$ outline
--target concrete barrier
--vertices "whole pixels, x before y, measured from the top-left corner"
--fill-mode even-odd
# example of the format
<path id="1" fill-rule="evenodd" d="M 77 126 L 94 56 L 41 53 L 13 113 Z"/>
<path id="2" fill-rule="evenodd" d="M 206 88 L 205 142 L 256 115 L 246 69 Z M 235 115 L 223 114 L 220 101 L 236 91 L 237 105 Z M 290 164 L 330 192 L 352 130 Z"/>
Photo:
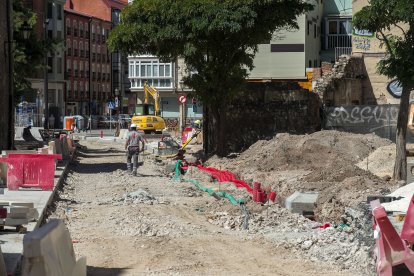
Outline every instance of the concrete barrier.
<path id="1" fill-rule="evenodd" d="M 26 234 L 23 240 L 23 251 L 22 276 L 86 276 L 86 257 L 82 257 L 77 260 L 76 259 L 70 234 L 61 220 L 53 219 L 48 223 L 30 233 Z"/>
<path id="2" fill-rule="evenodd" d="M 56 146 L 55 141 L 49 141 L 48 146 L 49 144 L 49 154 L 56 154 Z"/>
<path id="3" fill-rule="evenodd" d="M 303 215 L 306 213 L 313 213 L 314 211 L 316 202 L 319 194 L 316 192 L 306 192 L 304 193 L 296 191 L 296 192 L 287 198 L 285 203 L 285 207 L 293 213 L 298 213 Z"/>

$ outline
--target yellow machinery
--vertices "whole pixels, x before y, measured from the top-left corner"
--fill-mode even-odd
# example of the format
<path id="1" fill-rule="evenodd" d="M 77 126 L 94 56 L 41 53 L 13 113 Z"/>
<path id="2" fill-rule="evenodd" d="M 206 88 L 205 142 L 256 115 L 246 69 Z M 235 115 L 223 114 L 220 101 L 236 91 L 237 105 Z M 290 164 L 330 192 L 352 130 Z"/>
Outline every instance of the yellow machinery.
<path id="1" fill-rule="evenodd" d="M 144 88 L 145 96 L 144 104 L 148 105 L 149 103 L 149 95 L 151 95 L 153 97 L 154 101 L 155 116 L 159 116 L 159 101 L 160 99 L 158 90 L 157 90 L 152 86 L 150 86 L 145 80 L 144 84 Z M 150 114 L 146 114 L 144 115 L 148 115 Z"/>
<path id="2" fill-rule="evenodd" d="M 145 81 L 144 84 L 144 94 L 145 92 L 144 105 L 137 104 L 136 111 L 141 115 L 133 116 L 131 120 L 132 124 L 137 124 L 139 130 L 143 130 L 146 134 L 147 133 L 155 132 L 160 134 L 165 127 L 165 122 L 163 118 L 158 115 L 160 115 L 159 104 L 160 98 L 158 90 L 151 86 Z M 154 114 L 150 114 L 150 108 L 149 99 L 150 95 L 154 100 Z"/>

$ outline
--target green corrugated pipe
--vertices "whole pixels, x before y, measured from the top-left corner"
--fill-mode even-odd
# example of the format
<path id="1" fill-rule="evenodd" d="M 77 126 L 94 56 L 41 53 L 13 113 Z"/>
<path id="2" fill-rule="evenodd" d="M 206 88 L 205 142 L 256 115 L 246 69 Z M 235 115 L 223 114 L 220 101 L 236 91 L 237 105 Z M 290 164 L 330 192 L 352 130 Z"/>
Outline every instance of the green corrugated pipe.
<path id="1" fill-rule="evenodd" d="M 226 198 L 234 205 L 240 205 L 246 203 L 242 200 L 236 200 L 234 196 L 231 194 L 225 192 L 219 191 L 221 192 L 214 192 L 211 188 L 207 188 L 201 185 L 198 181 L 190 179 L 191 180 L 185 180 L 186 182 L 190 182 L 198 188 L 203 191 L 213 196 L 216 195 L 221 197 Z M 180 178 L 180 166 L 182 162 L 181 160 L 178 160 L 176 164 L 175 173 L 173 180 L 179 180 Z"/>

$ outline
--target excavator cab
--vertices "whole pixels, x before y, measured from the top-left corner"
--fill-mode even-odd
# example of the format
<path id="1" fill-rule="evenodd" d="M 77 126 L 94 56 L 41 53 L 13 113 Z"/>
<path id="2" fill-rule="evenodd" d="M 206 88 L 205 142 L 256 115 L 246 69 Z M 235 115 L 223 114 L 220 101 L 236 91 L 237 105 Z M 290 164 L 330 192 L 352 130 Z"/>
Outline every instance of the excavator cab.
<path id="1" fill-rule="evenodd" d="M 146 115 L 156 115 L 155 113 L 155 109 L 153 104 L 147 104 L 143 103 L 145 104 L 136 104 L 135 110 L 135 114 Z"/>

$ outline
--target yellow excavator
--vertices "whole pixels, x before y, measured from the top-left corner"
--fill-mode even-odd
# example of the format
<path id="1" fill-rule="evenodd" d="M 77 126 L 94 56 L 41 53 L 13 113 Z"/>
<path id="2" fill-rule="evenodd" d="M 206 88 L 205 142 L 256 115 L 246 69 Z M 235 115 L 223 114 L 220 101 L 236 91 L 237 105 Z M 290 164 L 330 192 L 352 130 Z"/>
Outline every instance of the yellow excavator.
<path id="1" fill-rule="evenodd" d="M 154 87 L 150 85 L 146 82 L 144 82 L 144 94 L 145 92 L 144 104 L 136 104 L 136 113 L 141 115 L 133 116 L 130 122 L 137 125 L 138 130 L 143 130 L 146 134 L 154 132 L 157 133 L 162 133 L 162 131 L 166 126 L 165 122 L 163 118 L 158 115 L 160 115 L 159 104 L 160 98 L 159 91 Z M 149 104 L 149 98 L 150 96 L 154 99 L 153 114 L 150 114 L 150 107 L 153 106 Z"/>

